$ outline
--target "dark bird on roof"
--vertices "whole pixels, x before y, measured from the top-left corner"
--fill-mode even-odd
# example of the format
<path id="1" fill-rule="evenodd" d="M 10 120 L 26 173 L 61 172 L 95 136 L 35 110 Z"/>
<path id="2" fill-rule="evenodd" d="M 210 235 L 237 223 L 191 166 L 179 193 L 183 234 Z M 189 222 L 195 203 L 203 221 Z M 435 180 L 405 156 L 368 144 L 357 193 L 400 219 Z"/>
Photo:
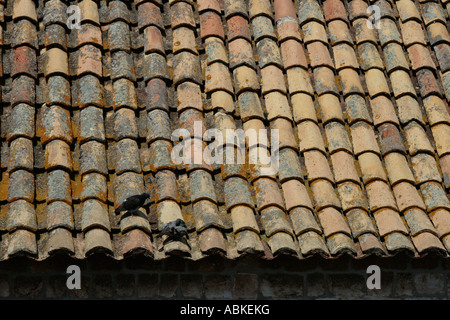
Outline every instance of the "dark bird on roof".
<path id="1" fill-rule="evenodd" d="M 177 219 L 177 220 L 169 222 L 157 236 L 157 237 L 161 237 L 164 235 L 168 236 L 170 238 L 180 238 L 187 235 L 187 228 L 185 222 L 181 219 Z"/>
<path id="2" fill-rule="evenodd" d="M 115 214 L 120 214 L 120 212 L 125 211 L 131 211 L 133 212 L 137 210 L 144 205 L 146 199 L 150 197 L 150 193 L 141 193 L 143 194 L 131 196 L 124 200 L 120 206 L 115 210 Z"/>
<path id="3" fill-rule="evenodd" d="M 176 220 L 168 223 L 158 235 L 156 236 L 157 238 L 165 235 L 168 237 L 163 241 L 163 245 L 164 245 L 170 242 L 176 241 L 180 241 L 185 244 L 190 248 L 190 246 L 186 238 L 187 237 L 188 237 L 187 227 L 185 223 L 182 219 L 178 219 Z M 163 251 L 164 247 L 161 247 L 159 251 Z"/>

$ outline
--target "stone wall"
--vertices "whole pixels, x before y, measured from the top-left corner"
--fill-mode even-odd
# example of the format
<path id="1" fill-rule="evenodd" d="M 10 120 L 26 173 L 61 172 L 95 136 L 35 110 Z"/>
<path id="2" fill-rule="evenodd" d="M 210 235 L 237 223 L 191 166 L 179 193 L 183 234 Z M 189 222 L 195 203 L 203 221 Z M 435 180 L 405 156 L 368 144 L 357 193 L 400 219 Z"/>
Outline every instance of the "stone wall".
<path id="1" fill-rule="evenodd" d="M 194 262 L 175 258 L 157 262 L 143 257 L 117 261 L 101 256 L 92 257 L 83 261 L 74 260 L 66 257 L 55 257 L 48 261 L 38 262 L 18 257 L 0 264 L 0 299 L 100 299 L 104 298 L 121 299 L 293 299 L 378 299 L 431 298 L 450 299 L 450 259 L 444 259 L 434 256 L 416 259 L 400 255 L 393 258 L 370 258 L 359 260 L 347 257 L 331 260 L 315 257 L 301 261 L 295 258 L 281 257 L 271 261 L 265 261 L 255 257 L 245 257 L 237 261 L 225 260 L 217 255 L 198 262 Z M 81 289 L 69 290 L 66 285 L 68 265 L 79 265 L 81 272 Z M 378 265 L 381 270 L 381 289 L 368 289 L 366 285 L 368 265 Z"/>

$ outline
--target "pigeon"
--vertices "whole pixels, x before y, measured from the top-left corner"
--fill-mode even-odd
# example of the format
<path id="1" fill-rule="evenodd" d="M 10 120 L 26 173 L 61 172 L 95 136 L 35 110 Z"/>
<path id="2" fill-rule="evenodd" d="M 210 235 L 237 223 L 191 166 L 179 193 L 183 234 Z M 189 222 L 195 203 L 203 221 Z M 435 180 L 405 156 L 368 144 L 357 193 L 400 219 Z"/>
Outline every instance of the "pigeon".
<path id="1" fill-rule="evenodd" d="M 187 228 L 185 223 L 182 219 L 178 219 L 176 220 L 168 223 L 163 229 L 157 236 L 158 237 L 162 237 L 163 235 L 167 235 L 169 239 L 170 238 L 182 238 L 182 237 L 187 235 Z"/>
<path id="2" fill-rule="evenodd" d="M 131 196 L 124 200 L 120 206 L 114 211 L 116 215 L 120 214 L 120 212 L 124 211 L 128 211 L 133 212 L 137 210 L 144 205 L 146 199 L 150 197 L 150 193 L 141 193 L 143 194 Z"/>
<path id="3" fill-rule="evenodd" d="M 185 223 L 182 219 L 178 219 L 176 220 L 168 223 L 163 229 L 156 237 L 161 237 L 166 234 L 167 238 L 163 241 L 163 245 L 173 241 L 179 241 L 185 244 L 190 248 L 191 248 L 186 238 L 188 235 L 187 228 Z M 163 251 L 164 247 L 161 247 L 159 251 Z"/>

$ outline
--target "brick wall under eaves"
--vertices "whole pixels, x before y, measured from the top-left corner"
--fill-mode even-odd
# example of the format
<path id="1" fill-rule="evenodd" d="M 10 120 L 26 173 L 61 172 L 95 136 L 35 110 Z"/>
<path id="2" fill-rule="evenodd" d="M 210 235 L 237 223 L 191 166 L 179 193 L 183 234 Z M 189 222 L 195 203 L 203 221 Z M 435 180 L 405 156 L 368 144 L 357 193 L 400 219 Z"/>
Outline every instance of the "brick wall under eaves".
<path id="1" fill-rule="evenodd" d="M 448 300 L 450 296 L 450 265 L 448 259 L 444 260 L 432 255 L 417 260 L 402 254 L 390 259 L 372 258 L 357 260 L 347 257 L 342 257 L 324 264 L 322 258 L 315 258 L 301 262 L 294 258 L 281 257 L 271 262 L 248 256 L 237 261 L 225 260 L 221 257 L 213 256 L 201 261 L 190 261 L 183 259 L 173 258 L 157 262 L 142 257 L 138 257 L 124 261 L 118 261 L 102 256 L 92 257 L 82 261 L 59 256 L 43 262 L 31 262 L 22 258 L 16 258 L 0 264 L 0 299 L 181 299 L 335 299 L 437 299 Z M 81 290 L 70 290 L 66 288 L 67 267 L 73 264 L 79 266 L 81 271 Z M 378 265 L 381 270 L 381 289 L 369 290 L 365 284 L 368 276 L 366 272 L 369 265 Z"/>

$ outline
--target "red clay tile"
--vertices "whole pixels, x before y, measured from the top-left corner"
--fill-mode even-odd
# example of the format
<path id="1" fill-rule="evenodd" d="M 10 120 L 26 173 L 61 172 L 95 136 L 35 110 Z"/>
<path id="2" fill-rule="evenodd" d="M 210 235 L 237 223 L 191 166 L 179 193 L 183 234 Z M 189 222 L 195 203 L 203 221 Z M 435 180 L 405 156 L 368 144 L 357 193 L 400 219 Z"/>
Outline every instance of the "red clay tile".
<path id="1" fill-rule="evenodd" d="M 370 100 L 370 105 L 372 110 L 374 125 L 378 125 L 382 123 L 389 122 L 399 125 L 399 121 L 392 102 L 390 99 L 384 96 L 379 96 Z"/>
<path id="2" fill-rule="evenodd" d="M 73 139 L 72 132 L 70 112 L 67 110 L 57 106 L 52 106 L 50 107 L 45 107 L 43 110 L 43 119 L 42 121 L 43 125 L 42 129 L 41 142 L 44 144 L 56 139 L 60 139 L 65 141 L 69 144 L 71 144 Z"/>
<path id="3" fill-rule="evenodd" d="M 233 113 L 235 109 L 235 103 L 233 99 L 233 97 L 230 93 L 223 91 L 216 91 L 211 94 L 211 107 L 214 109 L 221 109 L 228 113 Z M 205 105 L 205 109 L 209 109 L 206 107 Z"/>
<path id="4" fill-rule="evenodd" d="M 409 168 L 409 165 L 404 155 L 393 152 L 395 153 L 390 153 L 384 157 L 385 165 L 388 175 L 390 181 L 392 186 L 401 181 L 410 181 L 412 184 L 415 181 L 411 171 Z"/>
<path id="5" fill-rule="evenodd" d="M 331 182 L 324 180 L 319 179 L 311 183 L 310 186 L 313 196 L 314 203 L 316 210 L 320 210 L 324 208 L 329 207 L 340 208 L 341 205 L 335 190 Z"/>
<path id="6" fill-rule="evenodd" d="M 325 23 L 325 20 L 323 16 L 322 11 L 318 2 L 312 0 L 308 0 L 300 3 L 298 3 L 297 11 L 300 25 L 302 25 L 307 22 L 313 20 L 320 21 L 324 23 Z"/>
<path id="7" fill-rule="evenodd" d="M 20 75 L 26 75 L 36 79 L 37 75 L 37 67 L 36 52 L 31 48 L 27 46 L 20 46 L 12 50 L 11 59 L 12 59 L 11 74 L 14 78 Z"/>
<path id="8" fill-rule="evenodd" d="M 326 31 L 323 25 L 317 22 L 317 21 L 313 21 L 307 23 L 302 26 L 303 37 L 303 41 L 305 45 L 309 44 L 310 42 L 319 41 L 324 43 L 324 44 L 328 43 L 328 39 Z"/>
<path id="9" fill-rule="evenodd" d="M 445 123 L 434 125 L 431 129 L 435 141 L 435 145 L 436 149 L 438 155 L 441 156 L 450 152 L 450 146 L 449 139 L 445 138 L 448 137 L 450 133 L 450 125 L 449 125 Z"/>
<path id="10" fill-rule="evenodd" d="M 417 190 L 414 186 L 407 182 L 401 182 L 393 187 L 393 190 L 399 210 L 403 212 L 407 209 L 413 207 L 417 207 L 425 210 L 425 205 Z"/>
<path id="11" fill-rule="evenodd" d="M 307 45 L 307 49 L 311 62 L 310 60 L 311 67 L 327 66 L 334 69 L 334 65 L 327 47 L 323 43 L 319 42 L 314 42 Z"/>
<path id="12" fill-rule="evenodd" d="M 367 28 L 367 2 L 327 0 L 321 8 L 317 0 L 294 1 L 199 1 L 172 0 L 164 5 L 161 0 L 136 0 L 131 8 L 118 0 L 103 6 L 92 0 L 80 1 L 83 18 L 81 29 L 66 35 L 64 4 L 60 1 L 46 2 L 39 11 L 36 4 L 21 8 L 26 12 L 17 16 L 19 1 L 7 8 L 4 29 L 11 31 L 1 39 L 10 50 L 5 51 L 10 63 L 3 64 L 5 116 L 0 127 L 4 141 L 1 154 L 0 200 L 9 205 L 0 206 L 10 236 L 4 254 L 25 254 L 41 260 L 56 252 L 71 253 L 81 257 L 99 251 L 120 259 L 142 254 L 153 258 L 150 221 L 156 217 L 159 228 L 179 217 L 188 223 L 190 248 L 180 241 L 163 244 L 166 236 L 156 242 L 156 260 L 178 253 L 196 260 L 216 251 L 231 259 L 249 253 L 271 258 L 280 254 L 306 255 L 371 254 L 389 255 L 403 249 L 419 255 L 450 248 L 450 232 L 445 223 L 449 204 L 445 189 L 449 187 L 448 107 L 440 92 L 448 94 L 448 31 L 444 29 L 446 6 L 422 0 L 418 5 L 408 0 L 377 3 L 381 10 L 381 30 Z M 263 164 L 174 164 L 170 151 L 183 146 L 170 138 L 174 128 L 192 129 L 196 120 L 201 121 L 203 129 L 254 129 L 279 129 L 279 166 L 276 176 L 263 172 Z M 151 194 L 147 219 L 140 217 L 111 217 L 114 207 L 128 196 L 146 191 Z M 330 224 L 323 230 L 317 221 L 326 213 L 345 225 Z M 269 146 L 258 146 L 247 137 L 247 145 L 269 155 Z M 45 30 L 39 41 L 37 31 L 38 10 Z M 238 149 L 230 144 L 225 149 L 225 156 L 238 156 Z M 46 243 L 38 246 L 33 231 L 39 228 Z M 41 60 L 37 58 L 38 41 L 46 48 Z M 235 20 L 244 29 L 245 37 L 231 26 Z M 86 203 L 92 205 L 91 216 L 82 210 Z M 77 228 L 83 231 L 74 241 L 72 232 Z M 403 29 L 395 23 L 398 8 Z M 208 145 L 198 139 L 197 151 Z M 233 241 L 222 231 L 232 230 Z M 121 236 L 109 232 L 120 227 Z M 35 82 L 39 74 L 44 76 L 44 81 Z M 255 203 L 264 210 L 255 213 Z M 186 159 L 194 160 L 192 151 Z"/>
<path id="13" fill-rule="evenodd" d="M 447 189 L 450 185 L 450 155 L 445 155 L 441 157 L 439 161 L 442 173 L 443 179 L 444 184 Z"/>
<path id="14" fill-rule="evenodd" d="M 331 45 L 335 45 L 344 42 L 350 45 L 353 45 L 353 39 L 350 33 L 349 29 L 348 24 L 341 20 L 334 20 L 328 23 L 328 31 Z"/>
<path id="15" fill-rule="evenodd" d="M 177 91 L 177 97 L 178 111 L 181 112 L 185 109 L 189 108 L 193 108 L 201 111 L 203 108 L 200 86 L 194 83 L 190 82 L 184 82 L 178 86 Z"/>
<path id="16" fill-rule="evenodd" d="M 418 22 L 412 20 L 410 21 L 404 22 L 400 24 L 400 29 L 402 34 L 403 40 L 405 46 L 408 47 L 413 44 L 418 43 L 425 45 L 426 45 L 426 42 L 423 30 L 421 26 Z"/>
<path id="17" fill-rule="evenodd" d="M 36 237 L 34 233 L 28 230 L 22 229 L 18 229 L 9 235 L 9 241 L 7 251 L 7 256 L 11 257 L 17 254 L 36 256 L 38 252 L 37 246 Z"/>
<path id="18" fill-rule="evenodd" d="M 325 152 L 325 148 L 320 130 L 318 126 L 314 123 L 310 121 L 303 121 L 298 126 L 298 135 L 300 146 L 300 151 L 305 151 L 312 150 L 316 149 Z"/>
<path id="19" fill-rule="evenodd" d="M 450 114 L 448 113 L 443 99 L 435 95 L 431 95 L 426 98 L 422 100 L 427 114 L 429 124 L 432 126 L 441 122 L 444 123 L 450 124 Z"/>
<path id="20" fill-rule="evenodd" d="M 432 94 L 436 95 L 441 96 L 441 91 L 439 87 L 438 83 L 432 71 L 427 69 L 422 69 L 418 71 L 417 70 L 416 76 L 419 86 L 420 93 L 422 97 L 423 98 L 424 98 Z"/>
<path id="21" fill-rule="evenodd" d="M 12 14 L 13 20 L 25 19 L 29 19 L 34 22 L 37 23 L 38 19 L 37 18 L 36 10 L 34 2 L 31 0 L 19 0 L 15 2 L 14 3 L 13 10 Z"/>
<path id="22" fill-rule="evenodd" d="M 217 62 L 212 64 L 207 68 L 205 76 L 206 79 L 205 84 L 205 89 L 207 93 L 213 92 L 218 90 L 222 90 L 233 94 L 233 88 L 231 79 L 231 75 L 226 65 L 221 63 Z M 242 68 L 237 69 L 243 69 Z"/>
<path id="23" fill-rule="evenodd" d="M 174 75 L 173 79 L 175 84 L 185 81 L 189 80 L 199 84 L 202 82 L 200 61 L 197 56 L 189 52 L 181 52 L 174 56 Z"/>
<path id="24" fill-rule="evenodd" d="M 447 27 L 446 27 L 445 23 L 435 22 L 427 26 L 430 44 L 433 46 L 441 42 L 445 42 L 448 44 L 450 43 L 450 39 Z"/>
<path id="25" fill-rule="evenodd" d="M 239 14 L 245 16 L 247 16 L 248 12 L 248 5 L 246 1 L 240 1 L 224 0 L 225 17 L 228 19 L 229 18 L 234 15 Z"/>
<path id="26" fill-rule="evenodd" d="M 22 169 L 26 170 L 33 171 L 33 149 L 32 140 L 25 138 L 17 138 L 10 142 L 9 153 L 9 159 L 8 170 L 10 171 L 18 169 Z"/>
<path id="27" fill-rule="evenodd" d="M 38 39 L 35 24 L 29 20 L 18 20 L 14 25 L 12 31 L 11 43 L 11 47 L 14 48 L 25 45 L 30 47 L 36 50 L 39 48 L 38 43 Z M 55 34 L 59 32 L 51 30 L 46 30 L 46 35 Z M 64 34 L 64 43 L 65 41 L 65 32 Z M 56 34 L 54 38 L 57 38 Z"/>
<path id="28" fill-rule="evenodd" d="M 311 210 L 306 208 L 299 207 L 293 209 L 289 214 L 292 222 L 295 233 L 298 235 L 305 233 L 309 231 L 313 231 L 320 235 L 322 231 Z"/>
<path id="29" fill-rule="evenodd" d="M 294 179 L 282 183 L 282 187 L 287 210 L 290 211 L 297 207 L 304 207 L 312 209 L 313 208 L 312 203 L 307 190 L 304 184 L 298 180 Z"/>
<path id="30" fill-rule="evenodd" d="M 221 6 L 221 1 L 219 0 L 198 0 L 197 3 L 199 13 L 210 10 L 215 11 L 220 14 L 222 10 L 223 2 Z"/>
<path id="31" fill-rule="evenodd" d="M 304 69 L 300 67 L 292 67 L 286 71 L 288 83 L 289 91 L 292 96 L 298 93 L 304 93 L 309 94 L 311 97 L 314 93 L 309 73 Z"/>
<path id="32" fill-rule="evenodd" d="M 353 48 L 349 45 L 345 43 L 344 43 L 333 46 L 333 52 L 335 64 L 338 71 L 343 68 L 350 68 L 357 69 L 359 68 L 359 64 L 357 59 Z"/>
<path id="33" fill-rule="evenodd" d="M 23 170 L 18 170 L 13 172 L 9 176 L 9 187 L 7 193 L 7 201 L 12 202 L 20 199 L 25 200 L 32 204 L 35 192 L 35 179 L 33 173 Z"/>
<path id="34" fill-rule="evenodd" d="M 272 19 L 269 18 L 264 16 L 259 16 L 254 18 L 253 18 L 251 22 L 253 35 L 253 39 L 257 42 L 264 38 L 269 38 L 274 40 L 275 41 L 277 40 L 277 36 L 276 36 L 274 28 Z"/>
<path id="35" fill-rule="evenodd" d="M 429 182 L 426 182 L 420 185 L 420 190 L 428 212 L 430 212 L 439 208 L 448 208 L 450 204 L 446 193 L 441 184 L 433 181 Z"/>
<path id="36" fill-rule="evenodd" d="M 277 207 L 269 207 L 260 211 L 261 213 L 261 220 L 265 233 L 268 237 L 272 237 L 275 234 L 279 232 L 287 234 L 292 235 L 292 228 L 287 219 L 284 211 Z"/>
<path id="37" fill-rule="evenodd" d="M 46 250 L 51 255 L 59 252 L 71 254 L 74 254 L 75 249 L 71 232 L 69 230 L 62 228 L 58 228 L 49 232 L 49 237 Z"/>
<path id="38" fill-rule="evenodd" d="M 371 211 L 375 212 L 379 209 L 384 208 L 389 208 L 397 210 L 397 206 L 392 193 L 388 184 L 382 181 L 376 180 L 366 185 L 366 190 L 368 195 L 369 203 Z"/>
<path id="39" fill-rule="evenodd" d="M 339 151 L 334 153 L 330 156 L 332 165 L 333 166 L 334 180 L 338 183 L 346 181 L 360 182 L 359 176 L 354 162 L 355 161 L 352 155 L 344 151 Z"/>
<path id="40" fill-rule="evenodd" d="M 92 45 L 84 45 L 79 49 L 78 60 L 78 64 L 77 73 L 79 76 L 88 73 L 92 73 L 98 77 L 102 77 L 103 73 L 102 74 L 101 50 L 96 47 Z"/>
<path id="41" fill-rule="evenodd" d="M 340 73 L 339 74 L 342 87 L 343 96 L 346 97 L 349 95 L 364 95 L 364 90 L 361 82 L 359 78 L 359 74 L 354 70 L 350 68 L 346 68 L 338 72 Z"/>
<path id="42" fill-rule="evenodd" d="M 436 67 L 431 57 L 429 50 L 424 46 L 420 44 L 414 44 L 407 49 L 411 63 L 412 67 L 412 69 L 416 71 L 423 68 L 427 68 L 436 69 Z"/>
<path id="43" fill-rule="evenodd" d="M 273 18 L 273 8 L 271 2 L 266 0 L 256 0 L 251 2 L 250 1 L 248 11 L 249 9 L 249 18 L 252 19 L 260 15 L 264 15 L 270 18 Z"/>
<path id="44" fill-rule="evenodd" d="M 323 8 L 326 20 L 329 22 L 336 19 L 340 19 L 346 21 L 347 21 L 347 12 L 345 8 L 343 3 L 339 0 L 328 0 L 323 3 Z"/>
<path id="45" fill-rule="evenodd" d="M 361 68 L 365 71 L 372 68 L 376 68 L 381 70 L 384 69 L 384 64 L 382 60 L 379 52 L 376 46 L 372 43 L 368 42 L 365 42 L 357 46 L 358 53 L 360 58 L 359 60 Z"/>
<path id="46" fill-rule="evenodd" d="M 446 209 L 439 209 L 430 213 L 430 218 L 432 221 L 440 237 L 450 233 L 450 211 Z"/>
<path id="47" fill-rule="evenodd" d="M 225 185 L 224 190 L 227 210 L 234 207 L 238 205 L 244 205 L 253 208 L 254 204 L 251 198 L 249 189 L 247 181 L 238 177 L 231 177 L 225 181 Z"/>
<path id="48" fill-rule="evenodd" d="M 370 152 L 366 152 L 358 156 L 358 162 L 361 170 L 363 181 L 366 184 L 374 180 L 380 180 L 387 181 L 386 173 L 383 168 L 383 165 L 379 157 L 375 154 Z"/>
<path id="49" fill-rule="evenodd" d="M 31 231 L 36 232 L 37 228 L 37 224 L 35 212 L 33 205 L 24 200 L 18 200 L 8 204 L 7 208 L 8 218 L 6 222 L 6 226 L 7 230 L 12 231 L 18 229 L 27 229 Z"/>
<path id="50" fill-rule="evenodd" d="M 241 66 L 233 70 L 234 86 L 237 94 L 239 94 L 243 91 L 248 90 L 257 91 L 260 87 L 256 71 L 246 66 Z"/>
<path id="51" fill-rule="evenodd" d="M 152 243 L 149 236 L 144 232 L 138 229 L 133 229 L 126 233 L 123 237 L 123 241 L 122 254 L 125 256 L 132 255 L 135 253 L 141 252 L 143 250 L 148 254 L 153 255 L 153 248 Z"/>
<path id="52" fill-rule="evenodd" d="M 319 96 L 318 100 L 320 108 L 321 116 L 323 123 L 326 123 L 333 120 L 343 121 L 344 118 L 341 105 L 337 96 L 333 94 L 325 94 Z"/>
<path id="53" fill-rule="evenodd" d="M 47 171 L 53 168 L 64 168 L 68 170 L 72 170 L 72 163 L 70 147 L 67 143 L 61 140 L 53 140 L 46 145 L 45 150 L 45 167 Z"/>
<path id="54" fill-rule="evenodd" d="M 289 104 L 287 99 L 285 95 L 279 92 L 270 92 L 264 96 L 264 98 L 267 114 L 267 119 L 270 121 L 277 118 L 284 118 L 290 120 L 291 118 L 291 114 Z M 284 137 L 280 137 L 281 140 Z"/>
<path id="55" fill-rule="evenodd" d="M 230 65 L 230 69 L 233 69 L 242 65 L 245 65 L 254 69 L 256 69 L 256 65 L 255 60 L 253 55 L 253 51 L 251 43 L 246 40 L 241 38 L 242 39 L 237 39 L 233 41 L 229 42 L 228 46 L 229 52 Z"/>
<path id="56" fill-rule="evenodd" d="M 439 65 L 442 72 L 446 72 L 450 70 L 450 63 L 448 57 L 450 53 L 450 45 L 446 43 L 441 43 L 434 46 L 434 50 L 436 55 L 437 60 L 439 61 Z"/>
<path id="57" fill-rule="evenodd" d="M 366 83 L 370 97 L 373 98 L 376 96 L 381 94 L 388 95 L 390 91 L 385 77 L 383 72 L 377 69 L 369 69 L 365 74 L 366 79 Z"/>
<path id="58" fill-rule="evenodd" d="M 146 2 L 142 4 L 137 8 L 138 14 L 138 24 L 139 30 L 143 30 L 145 27 L 153 25 L 163 30 L 163 21 L 160 9 L 158 6 L 150 2 Z"/>
<path id="59" fill-rule="evenodd" d="M 407 153 L 404 146 L 403 139 L 396 125 L 390 123 L 386 123 L 378 126 L 378 132 L 380 144 L 381 152 L 384 156 L 385 155 L 390 152 L 397 151 L 395 152 Z"/>
<path id="60" fill-rule="evenodd" d="M 352 235 L 355 237 L 358 237 L 364 234 L 370 233 L 374 235 L 378 233 L 376 229 L 375 224 L 372 218 L 368 214 L 365 210 L 359 209 L 350 209 L 346 214 L 347 221 L 352 231 Z"/>
<path id="61" fill-rule="evenodd" d="M 249 22 L 243 17 L 239 15 L 237 15 L 232 17 L 227 20 L 228 34 L 227 34 L 229 42 L 237 38 L 243 38 L 249 41 L 251 41 L 251 35 L 250 31 Z"/>
<path id="62" fill-rule="evenodd" d="M 322 95 L 328 93 L 338 94 L 339 90 L 333 69 L 327 66 L 321 66 L 314 69 L 314 82 L 316 91 L 318 95 Z"/>
<path id="63" fill-rule="evenodd" d="M 219 214 L 218 208 L 216 204 L 208 200 L 201 200 L 194 203 L 193 206 L 193 211 L 195 214 L 195 222 L 196 230 L 200 232 L 208 228 L 212 227 L 216 227 L 223 230 L 224 226 L 222 220 Z"/>
<path id="64" fill-rule="evenodd" d="M 336 233 L 344 233 L 350 235 L 351 232 L 347 223 L 344 217 L 339 211 L 334 208 L 326 208 L 318 212 L 318 217 L 324 231 L 324 236 L 328 237 Z"/>
<path id="65" fill-rule="evenodd" d="M 211 36 L 215 36 L 224 39 L 225 37 L 221 16 L 214 12 L 210 11 L 206 11 L 200 15 L 200 34 L 202 39 L 204 39 Z"/>
<path id="66" fill-rule="evenodd" d="M 294 120 L 297 123 L 304 120 L 309 120 L 313 122 L 318 122 L 317 117 L 316 110 L 314 106 L 313 100 L 309 94 L 303 93 L 298 93 L 291 96 L 291 101 L 292 109 Z M 293 70 L 295 69 L 290 69 Z"/>
<path id="67" fill-rule="evenodd" d="M 415 236 L 422 232 L 430 232 L 436 235 L 438 235 L 437 231 L 430 219 L 430 218 L 425 211 L 417 208 L 407 209 L 404 214 L 405 220 L 410 230 L 411 235 Z"/>
<path id="68" fill-rule="evenodd" d="M 325 179 L 333 183 L 334 181 L 330 168 L 328 164 L 328 160 L 324 154 L 320 151 L 312 150 L 313 151 L 304 152 L 303 156 L 305 160 L 305 164 L 309 181 L 313 181 L 317 179 Z"/>
<path id="69" fill-rule="evenodd" d="M 301 42 L 302 36 L 301 38 L 300 30 L 298 25 L 299 24 L 294 21 L 288 20 L 284 20 L 277 23 L 277 32 L 279 43 L 281 43 L 289 39 L 297 40 L 297 41 Z"/>
<path id="70" fill-rule="evenodd" d="M 358 209 L 366 210 L 368 207 L 368 203 L 367 199 L 362 190 L 361 186 L 352 182 L 345 182 L 338 185 L 337 190 L 340 200 L 343 212 L 345 212 L 351 209 L 360 208 Z"/>
<path id="71" fill-rule="evenodd" d="M 226 252 L 226 245 L 224 237 L 221 231 L 213 227 L 208 228 L 199 234 L 199 246 L 201 251 L 207 254 L 209 253 L 222 252 Z"/>
<path id="72" fill-rule="evenodd" d="M 302 67 L 307 68 L 307 62 L 304 50 L 300 42 L 296 40 L 291 39 L 283 42 L 280 47 L 282 57 L 284 66 L 286 70 L 292 67 Z"/>
<path id="73" fill-rule="evenodd" d="M 210 65 L 215 62 L 220 62 L 228 65 L 229 61 L 228 56 L 224 42 L 222 40 L 215 37 L 210 37 L 205 40 L 205 56 L 207 65 Z"/>
<path id="74" fill-rule="evenodd" d="M 276 0 L 274 1 L 275 21 L 279 21 L 281 18 L 288 17 L 295 19 L 297 18 L 296 13 L 296 11 L 293 3 L 292 0 Z"/>
<path id="75" fill-rule="evenodd" d="M 255 232 L 259 232 L 259 228 L 254 215 L 253 209 L 246 206 L 239 205 L 231 208 L 231 215 L 233 223 L 233 231 L 236 233 L 245 229 L 249 229 Z"/>
<path id="76" fill-rule="evenodd" d="M 254 187 L 256 195 L 256 200 L 259 210 L 261 210 L 269 206 L 277 206 L 284 209 L 284 202 L 282 198 L 280 190 L 277 184 L 274 180 L 267 178 L 260 178 L 254 182 Z"/>
<path id="77" fill-rule="evenodd" d="M 373 234 L 369 233 L 365 233 L 358 238 L 359 242 L 362 252 L 366 254 L 370 254 L 373 253 L 382 255 L 386 254 L 386 250 L 383 246 L 378 238 Z"/>
<path id="78" fill-rule="evenodd" d="M 195 28 L 195 23 L 194 18 L 193 9 L 191 5 L 185 2 L 177 2 L 172 5 L 170 9 L 171 24 L 172 30 L 179 27 L 184 26 L 191 28 Z"/>
<path id="79" fill-rule="evenodd" d="M 376 139 L 375 135 L 371 126 L 366 123 L 361 121 L 356 123 L 351 126 L 351 134 L 355 155 L 358 155 L 364 152 L 373 152 L 379 154 L 380 152 Z"/>
<path id="80" fill-rule="evenodd" d="M 444 252 L 446 251 L 442 243 L 439 239 L 439 238 L 432 234 L 428 232 L 424 232 L 412 237 L 413 242 L 419 253 L 432 252 L 437 252 L 435 251 Z"/>
<path id="81" fill-rule="evenodd" d="M 79 3 L 79 4 L 81 16 L 81 22 L 89 22 L 93 23 L 100 26 L 100 22 L 98 8 L 97 4 L 94 1 L 90 0 L 84 0 Z"/>
<path id="82" fill-rule="evenodd" d="M 395 4 L 396 5 L 402 22 L 405 22 L 411 19 L 414 20 L 420 21 L 421 19 L 420 14 L 414 2 L 410 0 L 402 0 Z"/>
<path id="83" fill-rule="evenodd" d="M 419 152 L 428 152 L 433 153 L 433 147 L 432 147 L 424 129 L 418 124 L 414 122 L 410 122 L 409 124 L 404 127 L 404 131 L 406 139 L 408 143 L 407 146 L 409 146 L 409 153 L 413 156 Z"/>
<path id="84" fill-rule="evenodd" d="M 408 234 L 405 224 L 400 217 L 398 213 L 390 209 L 383 209 L 375 212 L 374 217 L 381 237 L 385 237 L 388 233 L 398 232 Z"/>
<path id="85" fill-rule="evenodd" d="M 416 96 L 416 91 L 414 86 L 408 73 L 403 70 L 394 70 L 389 76 L 393 93 L 394 93 L 394 97 L 398 98 L 400 96 L 408 94 L 412 96 Z"/>
<path id="86" fill-rule="evenodd" d="M 147 54 L 151 52 L 157 52 L 165 55 L 165 51 L 163 42 L 163 38 L 161 32 L 159 28 L 155 26 L 150 26 L 144 29 L 144 53 Z"/>
<path id="87" fill-rule="evenodd" d="M 110 237 L 108 232 L 103 229 L 99 228 L 91 229 L 84 234 L 85 254 L 88 255 L 96 251 L 112 253 L 112 245 Z"/>
<path id="88" fill-rule="evenodd" d="M 277 45 L 276 41 L 272 40 L 273 39 L 264 38 L 257 43 L 257 50 L 259 58 L 258 64 L 261 69 L 263 69 L 267 66 L 272 65 L 282 68 L 283 64 L 278 46 Z"/>

